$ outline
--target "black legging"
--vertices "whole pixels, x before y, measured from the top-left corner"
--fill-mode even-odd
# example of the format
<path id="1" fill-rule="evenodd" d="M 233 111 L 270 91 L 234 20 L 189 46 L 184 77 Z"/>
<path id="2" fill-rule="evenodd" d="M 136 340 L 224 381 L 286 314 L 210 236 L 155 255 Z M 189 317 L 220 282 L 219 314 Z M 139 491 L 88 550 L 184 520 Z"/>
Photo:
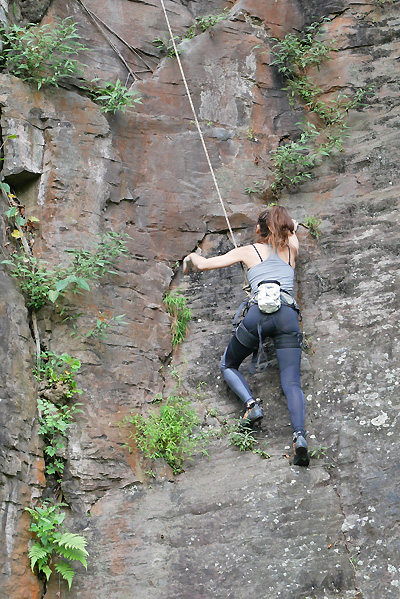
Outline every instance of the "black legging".
<path id="1" fill-rule="evenodd" d="M 301 431 L 304 435 L 305 403 L 304 395 L 300 386 L 300 363 L 302 351 L 300 347 L 276 348 L 282 388 L 286 397 L 292 425 L 295 432 Z M 262 320 L 261 332 L 263 341 L 266 337 L 272 337 L 275 343 L 279 346 L 279 334 L 293 332 L 300 333 L 300 329 L 297 312 L 292 308 L 284 305 L 276 312 L 267 317 L 259 309 L 257 305 L 252 305 L 245 317 L 243 323 L 249 332 L 257 336 L 257 324 Z M 253 398 L 247 382 L 238 370 L 244 359 L 254 351 L 243 345 L 234 335 L 231 340 L 222 359 L 221 370 L 228 385 L 245 404 Z"/>

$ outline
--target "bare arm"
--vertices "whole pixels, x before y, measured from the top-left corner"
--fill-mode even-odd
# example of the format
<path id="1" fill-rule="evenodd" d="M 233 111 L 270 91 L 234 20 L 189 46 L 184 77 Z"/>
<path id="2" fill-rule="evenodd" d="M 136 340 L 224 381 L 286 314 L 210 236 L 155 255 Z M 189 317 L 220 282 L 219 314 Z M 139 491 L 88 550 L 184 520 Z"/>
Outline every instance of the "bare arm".
<path id="1" fill-rule="evenodd" d="M 288 238 L 288 243 L 291 250 L 293 250 L 294 254 L 295 254 L 294 258 L 296 259 L 299 253 L 299 241 L 297 237 L 296 233 L 298 226 L 298 222 L 294 220 L 293 219 L 294 227 L 294 233 L 290 234 Z"/>
<path id="2" fill-rule="evenodd" d="M 290 248 L 294 250 L 296 255 L 297 256 L 299 252 L 299 241 L 296 235 L 296 233 L 294 233 L 288 237 L 288 241 Z"/>
<path id="3" fill-rule="evenodd" d="M 227 267 L 239 262 L 242 262 L 248 266 L 249 246 L 236 248 L 222 255 L 209 258 L 206 258 L 195 253 L 191 253 L 184 259 L 183 266 L 183 270 L 185 274 L 192 268 L 202 271 L 223 268 Z"/>
<path id="4" fill-rule="evenodd" d="M 188 273 L 191 268 L 201 271 L 225 268 L 241 261 L 249 269 L 259 263 L 259 258 L 252 245 L 245 246 L 236 248 L 220 256 L 206 258 L 196 253 L 192 253 L 185 257 L 183 264 L 183 270 L 184 274 Z M 295 232 L 288 237 L 288 243 L 294 255 L 292 267 L 299 252 L 299 242 Z M 296 232 L 298 225 L 297 221 L 293 221 L 295 226 Z"/>

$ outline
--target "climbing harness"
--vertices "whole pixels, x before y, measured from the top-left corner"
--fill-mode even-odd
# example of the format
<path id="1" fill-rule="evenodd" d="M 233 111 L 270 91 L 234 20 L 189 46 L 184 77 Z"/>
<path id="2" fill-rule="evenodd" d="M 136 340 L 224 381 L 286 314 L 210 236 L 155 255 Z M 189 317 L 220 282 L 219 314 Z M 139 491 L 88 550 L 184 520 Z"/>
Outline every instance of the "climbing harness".
<path id="1" fill-rule="evenodd" d="M 256 296 L 257 292 L 241 303 L 234 317 L 232 332 L 240 343 L 253 351 L 253 355 L 250 368 L 250 373 L 254 374 L 256 366 L 261 370 L 261 360 L 264 359 L 265 363 L 262 368 L 267 368 L 270 362 L 264 349 L 262 335 L 262 326 L 264 322 L 273 316 L 273 313 L 265 313 L 258 323 L 256 334 L 249 331 L 244 324 L 242 320 L 239 324 L 239 319 L 245 316 L 252 305 L 257 303 Z M 303 344 L 303 333 L 291 332 L 287 333 L 282 331 L 279 335 L 274 338 L 274 342 L 276 349 L 292 348 L 299 348 L 304 349 Z M 281 304 L 292 308 L 298 313 L 300 320 L 302 320 L 300 309 L 296 301 L 290 293 L 285 290 L 280 290 L 280 300 Z"/>

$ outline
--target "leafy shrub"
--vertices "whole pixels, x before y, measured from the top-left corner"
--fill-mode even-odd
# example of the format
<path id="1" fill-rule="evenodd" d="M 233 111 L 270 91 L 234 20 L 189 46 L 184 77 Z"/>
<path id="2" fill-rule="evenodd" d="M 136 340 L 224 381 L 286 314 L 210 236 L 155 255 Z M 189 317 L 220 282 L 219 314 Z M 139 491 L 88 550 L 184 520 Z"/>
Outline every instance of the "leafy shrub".
<path id="1" fill-rule="evenodd" d="M 311 447 L 310 450 L 310 454 L 311 458 L 320 459 L 326 457 L 327 457 L 326 451 L 329 448 L 321 446 L 317 446 L 319 447 Z"/>
<path id="2" fill-rule="evenodd" d="M 67 386 L 66 398 L 70 398 L 74 393 L 83 393 L 76 388 L 76 382 L 74 378 L 75 374 L 81 367 L 81 363 L 79 359 L 71 357 L 69 354 L 65 353 L 58 355 L 49 350 L 41 353 L 41 360 L 39 367 L 34 370 L 34 376 L 39 381 L 45 381 L 47 387 L 51 387 L 60 383 Z"/>
<path id="3" fill-rule="evenodd" d="M 292 78 L 301 76 L 307 67 L 315 66 L 318 68 L 325 60 L 330 59 L 330 54 L 335 48 L 333 42 L 326 43 L 316 39 L 316 36 L 321 33 L 323 26 L 330 19 L 324 19 L 320 22 L 314 23 L 307 27 L 303 35 L 288 34 L 282 39 L 272 38 L 277 43 L 272 47 L 273 59 L 270 64 L 276 66 L 279 72 L 288 78 Z"/>
<path id="4" fill-rule="evenodd" d="M 306 214 L 303 225 L 308 228 L 311 235 L 313 237 L 318 240 L 321 234 L 319 228 L 322 222 L 323 221 L 319 218 L 315 216 L 307 216 Z"/>
<path id="5" fill-rule="evenodd" d="M 37 84 L 39 90 L 44 83 L 57 86 L 61 79 L 83 75 L 81 65 L 75 57 L 80 51 L 88 49 L 79 40 L 79 36 L 77 32 L 75 23 L 70 18 L 66 18 L 57 25 L 46 25 L 37 26 L 30 24 L 25 27 L 14 25 L 8 29 L 1 27 L 0 33 L 4 46 L 2 53 L 2 59 L 5 69 L 14 75 L 24 80 Z"/>
<path id="6" fill-rule="evenodd" d="M 256 455 L 260 455 L 262 458 L 269 459 L 270 455 L 264 450 L 256 446 L 259 442 L 253 435 L 254 431 L 250 429 L 241 427 L 240 428 L 236 425 L 227 426 L 227 430 L 229 437 L 230 444 L 236 447 L 241 451 L 250 451 Z"/>
<path id="7" fill-rule="evenodd" d="M 267 184 L 266 185 L 266 180 L 260 181 L 255 180 L 254 182 L 253 180 L 253 185 L 245 188 L 245 193 L 250 195 L 251 194 L 258 194 L 262 193 L 266 190 Z"/>
<path id="8" fill-rule="evenodd" d="M 180 290 L 176 290 L 166 294 L 164 298 L 164 302 L 167 311 L 171 317 L 172 346 L 174 347 L 183 341 L 190 321 L 192 317 L 192 312 L 187 306 L 187 301 Z"/>
<path id="9" fill-rule="evenodd" d="M 46 261 L 39 262 L 35 257 L 13 254 L 10 260 L 2 260 L 2 264 L 7 264 L 12 268 L 11 276 L 18 278 L 20 286 L 27 299 L 27 306 L 37 310 L 47 302 L 54 280 L 56 276 L 54 272 L 46 270 Z"/>
<path id="10" fill-rule="evenodd" d="M 200 447 L 205 454 L 205 436 L 195 431 L 201 423 L 194 409 L 190 406 L 190 402 L 181 397 L 170 395 L 165 404 L 160 407 L 158 412 L 151 412 L 147 417 L 136 413 L 126 417 L 121 425 L 126 426 L 133 425 L 134 429 L 131 435 L 140 450 L 144 452 L 145 456 L 153 459 L 162 458 L 170 465 L 174 473 L 180 473 L 185 458 L 190 458 Z"/>
<path id="11" fill-rule="evenodd" d="M 66 514 L 59 509 L 67 505 L 63 503 L 55 504 L 46 499 L 41 505 L 34 508 L 25 508 L 31 516 L 32 521 L 29 530 L 35 533 L 37 540 L 30 548 L 29 553 L 32 572 L 36 565 L 39 573 L 43 573 L 48 581 L 52 573 L 52 567 L 54 563 L 54 569 L 67 581 L 70 589 L 74 576 L 74 572 L 71 562 L 80 562 L 87 570 L 87 559 L 88 553 L 85 549 L 87 542 L 83 536 L 68 532 L 63 523 Z"/>
<path id="12" fill-rule="evenodd" d="M 272 48 L 273 59 L 271 65 L 276 66 L 279 72 L 285 76 L 287 83 L 284 90 L 288 92 L 290 104 L 294 105 L 296 98 L 300 98 L 307 110 L 312 112 L 321 119 L 322 124 L 318 127 L 309 122 L 304 126 L 299 138 L 279 147 L 272 154 L 272 161 L 275 179 L 270 189 L 277 194 L 285 186 L 294 188 L 311 177 L 313 169 L 320 160 L 331 155 L 335 151 L 342 150 L 344 139 L 347 134 L 346 117 L 349 110 L 361 105 L 364 98 L 371 91 L 371 87 L 357 90 L 351 98 L 344 94 L 339 94 L 328 102 L 324 102 L 321 98 L 323 90 L 315 86 L 305 72 L 308 67 L 319 67 L 326 60 L 331 58 L 330 54 L 335 48 L 333 42 L 325 42 L 317 39 L 324 25 L 329 19 L 323 19 L 321 23 L 314 23 L 308 27 L 303 35 L 288 34 L 281 40 L 274 38 L 275 43 Z"/>
<path id="13" fill-rule="evenodd" d="M 229 436 L 230 443 L 236 447 L 241 451 L 252 451 L 255 449 L 255 445 L 259 442 L 253 437 L 253 430 L 244 428 L 239 429 L 235 426 L 230 429 Z"/>
<path id="14" fill-rule="evenodd" d="M 27 305 L 34 310 L 38 310 L 49 301 L 54 303 L 60 296 L 64 296 L 68 290 L 79 294 L 83 290 L 90 291 L 88 280 L 97 280 L 108 272 L 113 272 L 111 268 L 116 258 L 127 252 L 126 243 L 127 235 L 110 232 L 104 235 L 94 251 L 70 249 L 65 251 L 73 255 L 73 259 L 69 266 L 60 265 L 54 269 L 48 268 L 46 261 L 40 261 L 32 256 L 12 254 L 10 259 L 1 261 L 11 267 L 11 276 L 16 277 L 27 299 Z"/>
<path id="15" fill-rule="evenodd" d="M 38 411 L 41 415 L 39 418 L 39 435 L 43 436 L 45 447 L 44 452 L 45 454 L 46 474 L 55 474 L 60 478 L 64 470 L 64 459 L 59 455 L 66 449 L 65 437 L 67 430 L 71 425 L 75 414 L 82 411 L 77 407 L 83 404 L 77 403 L 70 407 L 66 405 L 62 406 L 56 406 L 49 400 L 42 398 L 37 398 Z"/>
<path id="16" fill-rule="evenodd" d="M 94 338 L 98 338 L 107 339 L 107 332 L 109 328 L 113 328 L 121 324 L 126 326 L 127 322 L 123 320 L 125 314 L 124 314 L 113 317 L 108 318 L 103 316 L 100 318 L 96 318 L 96 325 L 84 333 L 81 332 L 80 327 L 78 327 L 77 323 L 74 323 L 73 330 L 70 337 L 78 337 L 84 339 Z M 82 315 L 82 313 L 76 316 L 76 318 Z M 69 318 L 63 319 L 68 320 Z"/>
<path id="17" fill-rule="evenodd" d="M 102 112 L 110 112 L 114 113 L 118 110 L 125 111 L 126 108 L 133 107 L 135 103 L 141 103 L 141 98 L 136 90 L 129 89 L 123 85 L 118 78 L 115 84 L 108 82 L 99 82 L 98 78 L 92 81 L 97 84 L 96 85 L 91 93 L 91 95 L 95 102 L 99 104 Z"/>
<path id="18" fill-rule="evenodd" d="M 50 351 L 42 352 L 40 364 L 34 371 L 34 376 L 40 383 L 39 389 L 40 395 L 37 400 L 39 415 L 39 435 L 43 436 L 46 468 L 46 474 L 55 474 L 61 478 L 64 468 L 64 459 L 59 455 L 66 449 L 66 434 L 76 414 L 83 411 L 79 408 L 80 402 L 71 406 L 58 404 L 69 399 L 75 394 L 82 394 L 82 390 L 76 388 L 75 374 L 81 367 L 81 362 L 65 353 L 60 356 Z"/>
<path id="19" fill-rule="evenodd" d="M 271 159 L 274 169 L 274 173 L 275 179 L 271 187 L 275 191 L 279 191 L 285 186 L 294 187 L 304 182 L 312 176 L 312 170 L 318 162 L 322 158 L 330 155 L 335 149 L 341 149 L 342 138 L 337 139 L 333 138 L 319 144 L 315 142 L 324 132 L 311 123 L 307 123 L 304 130 L 298 139 L 278 147 L 276 151 L 272 153 Z"/>
<path id="20" fill-rule="evenodd" d="M 192 39 L 198 32 L 204 32 L 213 27 L 219 22 L 227 18 L 227 9 L 222 12 L 215 15 L 208 15 L 196 17 L 194 24 L 189 29 L 188 33 L 181 38 L 180 36 L 174 36 L 175 45 L 177 46 L 185 39 Z M 161 38 L 155 38 L 152 42 L 162 54 L 171 58 L 175 56 L 175 48 L 170 38 L 166 41 Z M 177 48 L 178 55 L 183 52 L 183 48 Z"/>
<path id="21" fill-rule="evenodd" d="M 156 45 L 157 49 L 160 50 L 161 54 L 162 54 L 171 58 L 175 56 L 175 49 L 173 43 L 169 39 L 165 41 L 161 38 L 157 38 L 153 40 L 152 39 L 152 43 Z M 183 40 L 178 36 L 174 36 L 174 39 L 176 46 Z M 183 49 L 177 48 L 178 54 L 181 54 L 182 50 Z"/>
<path id="22" fill-rule="evenodd" d="M 198 31 L 204 32 L 213 27 L 219 22 L 227 18 L 227 8 L 221 13 L 213 15 L 210 14 L 208 15 L 196 17 L 194 25 L 191 26 L 188 33 L 186 34 L 185 38 L 190 39 L 194 37 Z"/>

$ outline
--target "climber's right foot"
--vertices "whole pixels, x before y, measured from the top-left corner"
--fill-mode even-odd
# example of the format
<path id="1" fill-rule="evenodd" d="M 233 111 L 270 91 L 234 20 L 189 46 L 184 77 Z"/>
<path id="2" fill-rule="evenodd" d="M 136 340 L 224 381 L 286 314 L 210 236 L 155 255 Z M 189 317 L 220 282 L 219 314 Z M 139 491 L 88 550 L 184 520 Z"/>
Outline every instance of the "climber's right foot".
<path id="1" fill-rule="evenodd" d="M 254 400 L 250 400 L 247 404 L 244 414 L 239 424 L 240 427 L 245 428 L 250 428 L 256 423 L 260 421 L 263 417 L 263 411 L 259 404 Z"/>

